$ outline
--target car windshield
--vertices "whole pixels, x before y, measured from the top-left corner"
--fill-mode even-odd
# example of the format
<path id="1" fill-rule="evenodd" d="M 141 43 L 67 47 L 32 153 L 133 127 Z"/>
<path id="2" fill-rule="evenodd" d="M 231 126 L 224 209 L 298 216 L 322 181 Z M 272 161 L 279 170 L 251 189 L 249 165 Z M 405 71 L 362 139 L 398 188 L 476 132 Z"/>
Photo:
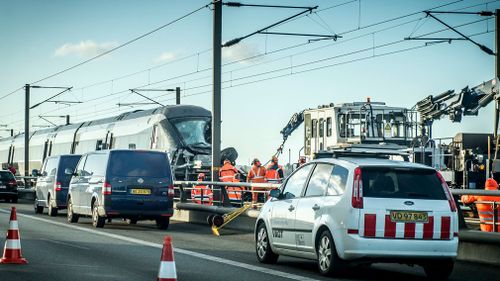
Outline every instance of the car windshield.
<path id="1" fill-rule="evenodd" d="M 11 172 L 1 171 L 0 172 L 0 180 L 15 180 L 15 179 Z"/>
<path id="2" fill-rule="evenodd" d="M 111 156 L 109 162 L 110 171 L 112 176 L 125 177 L 148 177 L 163 178 L 167 177 L 170 178 L 170 168 L 166 154 L 162 153 L 143 151 L 116 151 L 111 153 Z"/>
<path id="3" fill-rule="evenodd" d="M 210 147 L 211 139 L 211 133 L 210 120 L 207 118 L 191 118 L 189 119 L 184 118 L 180 119 L 176 119 L 172 120 L 173 124 L 180 135 L 183 141 L 187 146 Z"/>
<path id="4" fill-rule="evenodd" d="M 437 200 L 446 200 L 446 196 L 435 171 L 431 169 L 380 167 L 364 167 L 362 170 L 363 196 L 367 197 L 390 198 L 430 199 Z"/>

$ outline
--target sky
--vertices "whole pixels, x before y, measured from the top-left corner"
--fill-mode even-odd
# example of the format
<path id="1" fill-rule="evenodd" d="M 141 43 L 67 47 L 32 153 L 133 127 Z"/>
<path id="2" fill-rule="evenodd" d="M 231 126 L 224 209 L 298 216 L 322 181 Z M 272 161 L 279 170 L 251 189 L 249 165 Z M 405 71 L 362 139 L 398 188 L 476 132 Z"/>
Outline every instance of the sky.
<path id="1" fill-rule="evenodd" d="M 370 100 L 410 108 L 428 95 L 435 95 L 451 89 L 459 90 L 467 86 L 472 87 L 495 77 L 495 59 L 467 40 L 429 44 L 425 41 L 404 40 L 405 37 L 460 37 L 422 12 L 440 6 L 436 11 L 464 11 L 473 12 L 500 9 L 500 2 L 491 0 L 438 1 L 422 0 L 401 1 L 393 0 L 333 0 L 269 1 L 254 0 L 242 2 L 248 4 L 267 4 L 318 7 L 313 12 L 277 26 L 269 31 L 343 36 L 337 40 L 308 40 L 315 37 L 283 36 L 257 34 L 223 50 L 222 87 L 222 147 L 235 147 L 239 153 L 238 164 L 249 164 L 254 157 L 268 160 L 282 142 L 280 131 L 295 112 L 325 104 Z M 124 103 L 145 103 L 145 99 L 130 93 L 129 88 L 151 88 L 162 89 L 182 87 L 182 103 L 196 105 L 211 109 L 212 57 L 212 29 L 213 13 L 207 0 L 139 0 L 75 1 L 0 0 L 0 124 L 19 132 L 24 130 L 24 93 L 22 87 L 27 83 L 43 86 L 74 87 L 54 100 L 81 102 L 69 104 L 44 103 L 31 111 L 33 129 L 50 124 L 37 116 L 70 114 L 72 122 L 102 118 L 133 110 L 152 108 L 156 105 L 117 106 Z M 223 11 L 223 42 L 244 36 L 302 11 L 298 9 L 288 9 L 224 6 Z M 476 15 L 439 14 L 439 18 L 485 46 L 495 50 L 495 19 Z M 460 132 L 490 133 L 493 129 L 493 109 L 491 104 L 476 117 L 465 117 L 461 124 L 452 124 L 446 118 L 435 123 L 434 137 L 448 137 Z M 303 144 L 303 125 L 287 141 L 281 162 L 295 161 Z M 102 57 L 40 82 L 34 83 L 173 21 L 166 27 Z M 31 104 L 43 101 L 59 91 L 54 89 L 31 89 Z M 173 93 L 149 92 L 148 96 L 164 104 L 175 104 Z M 64 119 L 47 117 L 52 123 L 63 124 Z M 199 8 L 203 8 L 180 20 L 175 20 Z M 8 136 L 8 131 L 0 131 L 0 136 Z"/>

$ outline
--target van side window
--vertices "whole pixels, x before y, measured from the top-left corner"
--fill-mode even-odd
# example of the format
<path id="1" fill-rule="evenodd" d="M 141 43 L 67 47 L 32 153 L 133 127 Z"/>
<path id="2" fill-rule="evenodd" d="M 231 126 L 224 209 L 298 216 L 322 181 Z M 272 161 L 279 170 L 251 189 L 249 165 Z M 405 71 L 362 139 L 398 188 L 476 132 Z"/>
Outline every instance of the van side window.
<path id="1" fill-rule="evenodd" d="M 327 195 L 332 196 L 339 195 L 343 194 L 346 187 L 347 180 L 349 173 L 347 169 L 341 166 L 337 165 L 335 165 L 332 171 L 327 191 Z"/>
<path id="2" fill-rule="evenodd" d="M 106 154 L 88 154 L 84 169 L 84 173 L 88 175 L 95 176 L 103 176 L 105 175 L 106 165 L 107 163 Z"/>
<path id="3" fill-rule="evenodd" d="M 50 158 L 49 160 L 48 158 L 46 165 L 45 164 L 45 169 L 43 175 L 46 176 L 55 176 L 56 172 L 57 164 L 57 159 L 55 158 Z"/>
<path id="4" fill-rule="evenodd" d="M 292 199 L 300 196 L 310 172 L 314 165 L 311 164 L 304 166 L 288 178 L 286 183 L 282 192 L 284 199 Z"/>
<path id="5" fill-rule="evenodd" d="M 316 167 L 313 172 L 309 182 L 307 188 L 305 195 L 306 197 L 311 196 L 320 196 L 325 195 L 327 188 L 329 185 L 329 181 L 332 173 L 333 165 L 320 163 Z"/>

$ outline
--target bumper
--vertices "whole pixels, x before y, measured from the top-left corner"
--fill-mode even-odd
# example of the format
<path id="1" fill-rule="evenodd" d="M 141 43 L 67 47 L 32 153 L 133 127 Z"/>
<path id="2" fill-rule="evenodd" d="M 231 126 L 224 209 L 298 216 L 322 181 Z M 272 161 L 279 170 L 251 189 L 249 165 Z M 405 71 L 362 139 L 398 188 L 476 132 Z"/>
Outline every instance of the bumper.
<path id="1" fill-rule="evenodd" d="M 0 198 L 17 198 L 18 196 L 18 192 L 16 191 L 3 191 L 1 192 L 0 193 Z"/>
<path id="2" fill-rule="evenodd" d="M 153 219 L 162 216 L 167 217 L 171 217 L 174 212 L 173 208 L 161 210 L 148 210 L 150 211 L 143 210 L 139 211 L 135 210 L 124 210 L 122 209 L 118 210 L 110 208 L 106 208 L 101 206 L 99 208 L 99 214 L 105 217 L 112 218 L 116 217 L 121 218 L 137 217 L 139 219 Z"/>
<path id="3" fill-rule="evenodd" d="M 385 259 L 399 258 L 406 259 L 433 259 L 456 258 L 458 249 L 458 237 L 451 240 L 420 240 L 364 238 L 356 234 L 346 234 L 343 239 L 344 251 L 339 253 L 340 257 L 347 260 L 362 259 L 378 259 L 376 258 Z"/>

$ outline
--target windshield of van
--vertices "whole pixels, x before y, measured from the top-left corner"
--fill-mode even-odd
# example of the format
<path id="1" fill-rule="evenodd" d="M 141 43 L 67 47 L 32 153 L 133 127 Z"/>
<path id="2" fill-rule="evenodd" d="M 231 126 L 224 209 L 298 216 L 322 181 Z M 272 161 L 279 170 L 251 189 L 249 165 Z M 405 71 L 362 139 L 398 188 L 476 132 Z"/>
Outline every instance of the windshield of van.
<path id="1" fill-rule="evenodd" d="M 435 171 L 431 169 L 380 167 L 362 167 L 363 196 L 367 197 L 388 198 L 428 199 L 441 200 L 446 200 L 446 196 Z"/>
<path id="2" fill-rule="evenodd" d="M 203 118 L 180 118 L 171 120 L 183 141 L 187 146 L 192 146 L 202 148 L 209 148 L 211 141 L 211 126 L 209 118 Z"/>
<path id="3" fill-rule="evenodd" d="M 111 176 L 126 177 L 145 177 L 166 178 L 170 178 L 171 173 L 167 155 L 163 153 L 150 152 L 144 151 L 115 151 L 111 153 L 109 164 L 109 171 Z"/>
<path id="4" fill-rule="evenodd" d="M 69 183 L 72 175 L 69 175 L 65 174 L 65 169 L 71 169 L 73 172 L 81 156 L 63 156 L 62 158 L 61 156 L 58 172 L 58 180 L 61 184 L 64 188 L 65 187 L 69 186 Z"/>

